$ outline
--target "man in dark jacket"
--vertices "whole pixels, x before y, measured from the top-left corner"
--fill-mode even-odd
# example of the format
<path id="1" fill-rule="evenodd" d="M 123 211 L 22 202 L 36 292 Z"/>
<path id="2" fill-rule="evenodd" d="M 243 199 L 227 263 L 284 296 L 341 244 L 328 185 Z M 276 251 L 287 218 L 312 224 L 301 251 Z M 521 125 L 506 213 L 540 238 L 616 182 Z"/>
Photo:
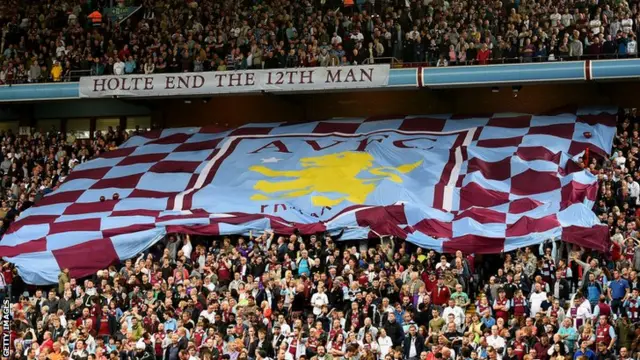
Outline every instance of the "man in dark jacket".
<path id="1" fill-rule="evenodd" d="M 402 343 L 404 337 L 404 333 L 401 325 L 397 322 L 394 314 L 389 312 L 388 317 L 388 323 L 384 327 L 387 334 L 391 339 L 394 347 L 400 346 Z"/>
<path id="2" fill-rule="evenodd" d="M 266 333 L 265 329 L 259 329 L 258 332 L 258 338 L 248 345 L 248 352 L 250 357 L 255 358 L 257 352 L 263 351 L 267 355 L 265 356 L 271 357 L 275 356 L 274 348 L 273 348 L 272 344 L 268 341 L 266 337 Z"/>
<path id="3" fill-rule="evenodd" d="M 155 357 L 152 352 L 149 352 L 146 348 L 144 344 L 140 343 L 139 343 L 137 344 L 136 345 L 136 351 L 133 357 L 134 360 L 153 360 L 156 358 Z"/>
<path id="4" fill-rule="evenodd" d="M 571 286 L 567 280 L 562 275 L 561 271 L 557 270 L 555 276 L 555 280 L 551 285 L 551 292 L 555 298 L 560 299 L 562 304 L 564 304 L 564 302 L 569 300 L 571 290 Z"/>
<path id="5" fill-rule="evenodd" d="M 164 360 L 179 360 L 179 355 L 181 349 L 182 351 L 181 344 L 179 343 L 180 337 L 177 333 L 173 333 L 171 339 L 172 343 L 166 348 L 165 353 Z"/>
<path id="6" fill-rule="evenodd" d="M 610 56 L 607 57 L 611 57 L 611 55 L 615 54 L 615 53 L 617 49 L 616 43 L 612 40 L 612 36 L 611 35 L 607 35 L 606 41 L 604 43 L 602 47 L 602 53 L 603 53 Z"/>
<path id="7" fill-rule="evenodd" d="M 423 350 L 425 341 L 423 337 L 419 334 L 417 334 L 417 329 L 415 325 L 411 325 L 409 328 L 409 334 L 405 337 L 403 345 L 403 354 L 405 359 L 413 360 L 418 359 L 420 355 Z"/>
<path id="8" fill-rule="evenodd" d="M 597 360 L 615 360 L 616 358 L 613 354 L 608 348 L 608 344 L 606 344 L 603 342 L 599 342 L 598 345 L 598 350 L 596 356 Z"/>

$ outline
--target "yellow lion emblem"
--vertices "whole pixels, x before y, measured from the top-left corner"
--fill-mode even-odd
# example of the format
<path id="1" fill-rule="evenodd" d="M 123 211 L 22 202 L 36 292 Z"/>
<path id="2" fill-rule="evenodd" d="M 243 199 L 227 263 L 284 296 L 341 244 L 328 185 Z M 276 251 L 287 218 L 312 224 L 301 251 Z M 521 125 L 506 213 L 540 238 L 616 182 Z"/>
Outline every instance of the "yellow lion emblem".
<path id="1" fill-rule="evenodd" d="M 258 201 L 296 198 L 312 194 L 312 203 L 316 206 L 335 206 L 346 200 L 356 204 L 363 204 L 370 193 L 375 190 L 378 183 L 385 179 L 398 183 L 403 181 L 399 174 L 407 174 L 422 164 L 422 160 L 413 163 L 401 165 L 397 167 L 373 167 L 374 159 L 372 155 L 365 152 L 348 151 L 338 153 L 300 159 L 301 170 L 274 170 L 261 165 L 252 166 L 248 169 L 270 178 L 290 178 L 278 181 L 258 180 L 253 188 L 261 192 L 252 196 L 252 200 Z M 336 198 L 332 198 L 316 193 L 333 193 L 343 195 Z M 357 177 L 363 172 L 367 172 L 374 177 L 363 179 Z"/>

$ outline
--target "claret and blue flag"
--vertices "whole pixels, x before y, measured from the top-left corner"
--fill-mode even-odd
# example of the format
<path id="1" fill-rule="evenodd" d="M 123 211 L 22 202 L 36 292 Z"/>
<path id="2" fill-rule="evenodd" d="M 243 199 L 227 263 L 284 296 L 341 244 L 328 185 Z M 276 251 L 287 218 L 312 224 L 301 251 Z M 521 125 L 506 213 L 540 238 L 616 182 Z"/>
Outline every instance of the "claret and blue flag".
<path id="1" fill-rule="evenodd" d="M 132 137 L 118 149 L 76 167 L 56 190 L 42 198 L 37 205 L 23 212 L 0 241 L 0 255 L 16 264 L 24 280 L 33 284 L 55 283 L 61 269 L 70 268 L 72 276 L 80 277 L 141 253 L 169 233 L 180 232 L 203 235 L 245 234 L 271 229 L 280 234 L 299 233 L 305 235 L 325 233 L 344 241 L 391 235 L 440 252 L 497 253 L 556 239 L 600 250 L 608 248 L 608 231 L 591 210 L 597 195 L 597 177 L 579 166 L 585 153 L 603 156 L 610 152 L 615 131 L 615 110 L 587 109 L 578 111 L 542 116 L 510 113 L 467 116 L 410 116 L 379 118 L 352 118 L 297 124 L 250 124 L 230 131 L 205 127 L 169 129 Z"/>

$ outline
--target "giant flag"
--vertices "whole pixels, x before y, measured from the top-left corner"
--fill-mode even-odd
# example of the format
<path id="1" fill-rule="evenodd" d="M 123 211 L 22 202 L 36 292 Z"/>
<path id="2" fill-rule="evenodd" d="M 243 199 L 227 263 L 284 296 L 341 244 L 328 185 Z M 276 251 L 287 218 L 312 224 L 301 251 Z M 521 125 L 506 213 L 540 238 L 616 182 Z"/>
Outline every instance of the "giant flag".
<path id="1" fill-rule="evenodd" d="M 557 239 L 605 251 L 608 243 L 607 229 L 591 210 L 598 189 L 596 177 L 579 167 L 578 161 L 587 148 L 593 154 L 605 155 L 611 150 L 615 127 L 615 111 L 593 109 L 553 115 L 497 114 L 470 116 L 407 116 L 383 118 L 354 118 L 305 123 L 249 124 L 228 132 L 206 127 L 169 129 L 133 137 L 117 149 L 76 167 L 58 188 L 20 216 L 0 242 L 0 255 L 14 263 L 27 283 L 39 284 L 54 283 L 61 269 L 69 268 L 73 277 L 88 275 L 115 262 L 135 256 L 170 233 L 179 232 L 207 235 L 231 235 L 272 229 L 279 234 L 303 234 L 326 233 L 343 240 L 392 235 L 440 252 L 496 253 Z"/>

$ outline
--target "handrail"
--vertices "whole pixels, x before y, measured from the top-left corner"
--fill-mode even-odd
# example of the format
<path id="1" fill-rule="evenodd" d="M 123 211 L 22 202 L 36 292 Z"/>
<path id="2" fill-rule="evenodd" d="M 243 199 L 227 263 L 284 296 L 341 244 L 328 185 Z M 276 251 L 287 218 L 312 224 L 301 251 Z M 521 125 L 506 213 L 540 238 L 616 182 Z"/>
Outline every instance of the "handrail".
<path id="1" fill-rule="evenodd" d="M 363 61 L 363 65 L 374 64 L 391 64 L 392 68 L 396 66 L 397 64 L 401 64 L 403 62 L 394 57 L 373 57 L 373 61 L 372 63 L 372 58 L 368 57 Z"/>
<path id="2" fill-rule="evenodd" d="M 585 54 L 581 56 L 576 56 L 572 57 L 566 56 L 539 56 L 508 58 L 505 57 L 497 59 L 488 59 L 485 65 L 504 64 L 517 64 L 541 62 L 574 61 L 596 60 L 605 60 L 628 59 L 638 58 L 639 54 L 627 54 L 621 55 L 617 53 L 612 54 Z M 437 66 L 438 60 L 428 60 L 430 61 L 418 62 L 400 62 L 401 66 L 400 67 L 410 68 L 415 67 L 433 67 Z M 449 59 L 445 58 L 448 62 L 448 66 L 480 65 L 476 59 L 466 60 L 461 63 L 457 61 L 452 63 Z"/>
<path id="3" fill-rule="evenodd" d="M 70 70 L 66 76 L 65 81 L 68 82 L 75 82 L 79 81 L 81 77 L 86 76 L 91 76 L 92 71 L 90 70 Z"/>
<path id="4" fill-rule="evenodd" d="M 583 61 L 588 60 L 594 61 L 601 60 L 631 59 L 638 58 L 640 54 L 615 54 L 586 54 L 578 57 L 558 56 L 540 56 L 509 58 L 488 59 L 485 65 L 535 63 Z M 403 61 L 394 57 L 373 57 L 373 64 L 390 64 L 392 68 L 436 67 L 438 60 L 432 59 L 421 62 L 411 62 Z M 91 70 L 71 70 L 62 78 L 62 82 L 78 82 L 81 77 L 89 76 L 93 75 Z M 25 78 L 21 79 L 6 80 L 0 83 L 0 85 L 10 85 L 34 83 L 45 83 L 56 82 L 50 77 L 36 81 L 29 81 Z M 481 65 L 474 59 L 469 61 L 448 63 L 448 66 L 474 66 Z M 370 58 L 366 58 L 363 62 L 364 65 L 371 64 Z"/>

